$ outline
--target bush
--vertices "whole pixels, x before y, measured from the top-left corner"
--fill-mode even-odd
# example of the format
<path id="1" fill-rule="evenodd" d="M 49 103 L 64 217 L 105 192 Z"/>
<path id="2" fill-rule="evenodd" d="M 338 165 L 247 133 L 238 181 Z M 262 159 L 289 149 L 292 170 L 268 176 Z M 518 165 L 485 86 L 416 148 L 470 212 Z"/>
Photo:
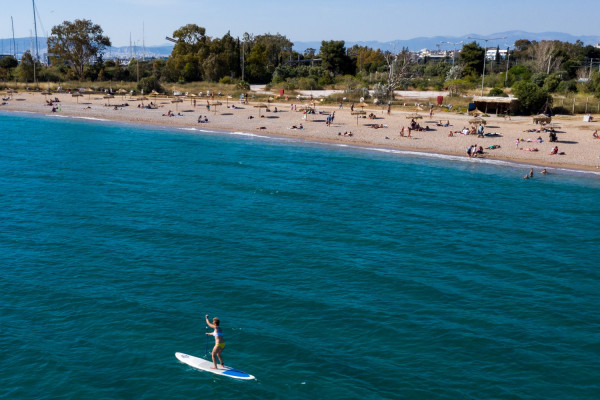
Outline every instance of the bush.
<path id="1" fill-rule="evenodd" d="M 539 87 L 532 82 L 520 81 L 513 86 L 513 92 L 519 100 L 519 113 L 527 115 L 543 112 L 546 107 L 552 104 L 552 98 L 547 91 Z"/>
<path id="2" fill-rule="evenodd" d="M 558 85 L 555 91 L 558 93 L 564 93 L 562 94 L 572 93 L 576 93 L 577 91 L 577 85 L 575 81 L 571 80 L 569 81 L 561 81 Z"/>
<path id="3" fill-rule="evenodd" d="M 219 79 L 219 83 L 226 84 L 231 84 L 233 83 L 233 79 L 229 76 L 225 76 Z"/>
<path id="4" fill-rule="evenodd" d="M 501 89 L 497 87 L 494 87 L 489 91 L 488 96 L 497 97 L 508 97 L 508 95 Z"/>
<path id="5" fill-rule="evenodd" d="M 250 90 L 250 85 L 248 82 L 244 81 L 241 81 L 236 84 L 236 88 L 239 90 L 246 91 Z"/>
<path id="6" fill-rule="evenodd" d="M 137 86 L 138 90 L 142 91 L 143 89 L 143 93 L 149 93 L 153 91 L 154 90 L 158 92 L 162 92 L 164 90 L 163 89 L 158 79 L 154 76 L 149 76 L 151 77 L 142 78 L 138 84 Z"/>

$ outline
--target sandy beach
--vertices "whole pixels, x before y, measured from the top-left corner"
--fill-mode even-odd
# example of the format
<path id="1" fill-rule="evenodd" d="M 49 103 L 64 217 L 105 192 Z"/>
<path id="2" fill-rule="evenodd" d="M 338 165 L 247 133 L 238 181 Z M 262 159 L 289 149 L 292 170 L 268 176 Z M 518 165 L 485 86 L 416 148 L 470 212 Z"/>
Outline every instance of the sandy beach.
<path id="1" fill-rule="evenodd" d="M 222 98 L 208 101 L 212 103 L 219 101 L 221 105 L 211 105 L 210 110 L 206 108 L 207 99 L 196 98 L 196 106 L 188 99 L 176 104 L 166 97 L 149 98 L 144 104 L 154 103 L 158 108 L 150 109 L 139 107 L 141 102 L 127 96 L 106 99 L 100 94 L 85 95 L 77 99 L 66 92 L 45 96 L 39 93 L 15 93 L 0 107 L 2 111 L 26 112 L 101 119 L 168 126 L 247 132 L 301 138 L 315 141 L 341 143 L 364 146 L 374 146 L 468 157 L 467 148 L 474 145 L 483 147 L 483 153 L 475 157 L 490 159 L 505 160 L 546 167 L 566 168 L 579 170 L 598 171 L 600 167 L 600 139 L 594 138 L 592 133 L 598 129 L 599 122 L 583 122 L 583 116 L 555 116 L 552 120 L 556 127 L 558 142 L 550 142 L 548 131 L 531 131 L 540 128 L 531 117 L 513 117 L 509 119 L 492 115 L 486 118 L 485 136 L 457 134 L 468 125 L 472 116 L 450 112 L 434 108 L 432 118 L 427 111 L 418 112 L 423 118 L 415 120 L 423 127 L 429 126 L 429 131 L 412 131 L 409 138 L 407 129 L 412 121 L 407 116 L 414 113 L 409 110 L 392 109 L 390 115 L 380 107 L 364 107 L 365 115 L 374 114 L 374 119 L 351 115 L 350 104 L 321 106 L 316 102 L 315 113 L 306 115 L 302 111 L 306 104 L 291 101 L 269 103 L 269 110 L 257 107 L 260 103 L 243 104 Z M 58 108 L 55 113 L 46 101 L 56 98 L 60 101 L 53 105 Z M 336 112 L 332 124 L 327 125 L 327 115 Z M 206 117 L 208 122 L 198 123 L 199 116 Z M 550 154 L 556 145 L 559 154 Z M 440 121 L 443 125 L 449 122 L 450 126 L 437 126 Z M 170 111 L 176 116 L 165 116 Z M 404 137 L 399 133 L 404 126 Z"/>

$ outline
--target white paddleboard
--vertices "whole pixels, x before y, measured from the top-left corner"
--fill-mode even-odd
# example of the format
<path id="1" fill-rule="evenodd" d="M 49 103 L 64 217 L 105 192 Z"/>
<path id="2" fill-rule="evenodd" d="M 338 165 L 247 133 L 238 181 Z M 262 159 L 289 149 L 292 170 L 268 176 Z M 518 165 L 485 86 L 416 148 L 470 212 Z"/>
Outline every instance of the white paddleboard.
<path id="1" fill-rule="evenodd" d="M 247 373 L 227 366 L 223 367 L 218 364 L 218 369 L 213 369 L 214 365 L 212 361 L 205 360 L 205 359 L 178 352 L 176 352 L 175 355 L 178 360 L 192 367 L 197 369 L 232 378 L 246 380 L 250 380 L 255 379 L 255 377 Z"/>

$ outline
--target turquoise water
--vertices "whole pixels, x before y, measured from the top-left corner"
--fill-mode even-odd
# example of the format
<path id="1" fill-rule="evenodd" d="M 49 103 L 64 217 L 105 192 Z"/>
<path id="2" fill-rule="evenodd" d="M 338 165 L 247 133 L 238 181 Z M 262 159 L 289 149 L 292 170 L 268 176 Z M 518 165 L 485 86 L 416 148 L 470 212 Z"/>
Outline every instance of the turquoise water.
<path id="1" fill-rule="evenodd" d="M 0 113 L 0 399 L 182 399 L 197 398 L 242 399 L 592 399 L 600 392 L 600 250 L 600 176 L 551 170 L 549 175 L 523 181 L 527 167 L 427 157 L 250 135 L 195 131 Z M 202 356 L 206 349 L 204 314 L 220 317 L 227 344 L 224 362 L 255 375 L 258 381 L 242 382 L 194 370 L 174 359 L 177 351 Z"/>

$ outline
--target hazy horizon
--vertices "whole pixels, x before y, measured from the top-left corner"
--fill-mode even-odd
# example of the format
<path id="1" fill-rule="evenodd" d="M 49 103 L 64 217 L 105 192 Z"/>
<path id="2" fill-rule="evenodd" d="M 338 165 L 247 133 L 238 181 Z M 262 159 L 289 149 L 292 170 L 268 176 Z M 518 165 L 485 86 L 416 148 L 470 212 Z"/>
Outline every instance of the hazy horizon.
<path id="1" fill-rule="evenodd" d="M 421 37 L 447 36 L 461 38 L 477 32 L 484 37 L 495 32 L 514 31 L 539 32 L 562 32 L 576 36 L 597 36 L 595 14 L 581 11 L 595 9 L 596 3 L 589 0 L 573 1 L 567 12 L 557 11 L 542 0 L 521 1 L 507 0 L 501 4 L 486 0 L 476 3 L 460 0 L 450 3 L 427 0 L 421 2 L 372 0 L 367 6 L 364 2 L 349 0 L 331 0 L 324 4 L 314 0 L 307 0 L 300 5 L 272 0 L 258 0 L 250 4 L 241 0 L 229 0 L 224 11 L 222 3 L 186 0 L 105 0 L 102 7 L 91 1 L 67 0 L 56 2 L 37 0 L 38 36 L 49 36 L 52 27 L 67 20 L 88 19 L 101 26 L 115 47 L 128 46 L 131 40 L 133 45 L 157 46 L 167 44 L 164 36 L 171 36 L 174 30 L 191 22 L 206 28 L 206 36 L 221 37 L 229 31 L 235 37 L 242 37 L 245 32 L 257 35 L 267 33 L 284 35 L 293 42 L 306 42 L 335 39 L 355 42 L 408 40 Z M 0 32 L 0 38 L 12 39 L 11 16 L 14 22 L 15 37 L 29 37 L 34 35 L 32 2 L 7 2 L 3 7 L 3 21 Z"/>

